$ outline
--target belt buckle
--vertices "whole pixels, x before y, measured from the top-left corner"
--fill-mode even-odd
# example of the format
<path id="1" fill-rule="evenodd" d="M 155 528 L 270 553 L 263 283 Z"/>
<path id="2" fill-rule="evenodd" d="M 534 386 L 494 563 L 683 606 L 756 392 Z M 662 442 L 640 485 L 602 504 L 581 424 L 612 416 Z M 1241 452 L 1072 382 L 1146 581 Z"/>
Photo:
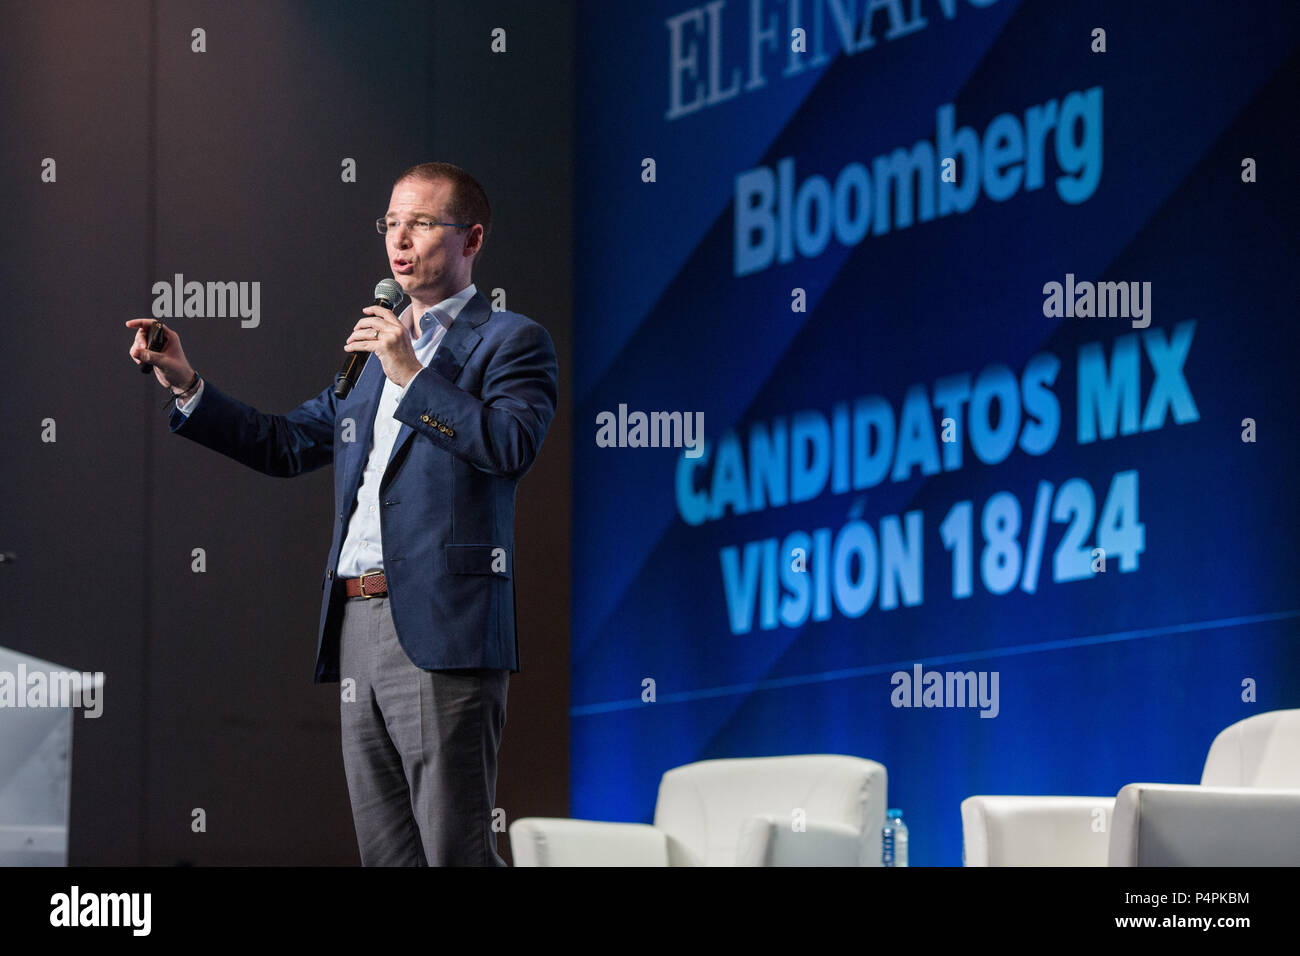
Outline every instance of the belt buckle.
<path id="1" fill-rule="evenodd" d="M 366 577 L 381 575 L 385 572 L 382 569 L 363 572 L 359 579 L 360 581 L 360 596 L 366 599 L 371 599 L 380 595 L 370 594 L 364 591 L 364 584 Z"/>

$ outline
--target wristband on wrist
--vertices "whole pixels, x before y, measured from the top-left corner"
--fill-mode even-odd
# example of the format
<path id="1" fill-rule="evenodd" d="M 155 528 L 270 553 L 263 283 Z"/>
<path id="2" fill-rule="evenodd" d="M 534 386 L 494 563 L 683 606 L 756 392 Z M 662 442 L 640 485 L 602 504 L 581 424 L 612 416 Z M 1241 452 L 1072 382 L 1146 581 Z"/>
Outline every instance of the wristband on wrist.
<path id="1" fill-rule="evenodd" d="M 163 407 L 167 408 L 175 401 L 181 401 L 192 391 L 198 387 L 200 377 L 196 370 L 193 378 L 187 387 L 179 392 L 172 392 L 168 386 L 169 398 Z"/>

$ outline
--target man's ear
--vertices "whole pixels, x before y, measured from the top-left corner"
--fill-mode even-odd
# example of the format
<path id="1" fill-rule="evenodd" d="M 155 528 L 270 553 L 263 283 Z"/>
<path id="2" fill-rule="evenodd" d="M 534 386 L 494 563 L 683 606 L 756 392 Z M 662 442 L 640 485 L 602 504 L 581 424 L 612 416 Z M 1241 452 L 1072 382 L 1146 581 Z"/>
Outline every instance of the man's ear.
<path id="1" fill-rule="evenodd" d="M 481 224 L 476 224 L 470 229 L 464 249 L 464 255 L 477 257 L 481 253 L 483 246 L 483 230 Z"/>

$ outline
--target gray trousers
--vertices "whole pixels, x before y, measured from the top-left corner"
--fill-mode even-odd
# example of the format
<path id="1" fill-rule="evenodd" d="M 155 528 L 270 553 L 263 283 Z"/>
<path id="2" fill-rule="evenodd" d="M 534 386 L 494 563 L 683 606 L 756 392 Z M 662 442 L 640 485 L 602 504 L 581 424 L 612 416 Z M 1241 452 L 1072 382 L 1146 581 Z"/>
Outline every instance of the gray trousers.
<path id="1" fill-rule="evenodd" d="M 362 866 L 506 865 L 497 852 L 493 819 L 498 749 L 505 720 L 509 671 L 494 669 L 426 671 L 413 664 L 398 642 L 387 596 L 375 598 L 349 598 L 345 604 L 340 643 L 341 680 L 355 680 L 355 700 L 349 700 L 345 686 L 341 698 L 342 752 Z"/>

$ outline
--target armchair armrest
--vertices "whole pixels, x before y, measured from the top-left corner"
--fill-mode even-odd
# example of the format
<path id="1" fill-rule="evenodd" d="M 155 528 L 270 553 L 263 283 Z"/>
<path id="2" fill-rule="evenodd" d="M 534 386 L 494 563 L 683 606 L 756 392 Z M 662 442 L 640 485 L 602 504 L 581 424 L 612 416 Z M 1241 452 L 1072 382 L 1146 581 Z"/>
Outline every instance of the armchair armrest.
<path id="1" fill-rule="evenodd" d="M 646 824 L 615 823 L 559 818 L 521 818 L 510 825 L 509 832 L 514 863 L 518 867 L 611 866 L 669 866 L 668 835 Z"/>
<path id="2" fill-rule="evenodd" d="M 1117 795 L 1109 851 L 1110 866 L 1300 866 L 1300 790 L 1157 784 L 1129 784 Z"/>
<path id="3" fill-rule="evenodd" d="M 750 817 L 743 825 L 736 851 L 736 866 L 858 866 L 871 864 L 860 859 L 863 843 L 858 830 L 846 824 L 808 820 L 804 830 L 795 832 L 789 819 L 765 815 Z"/>
<path id="4" fill-rule="evenodd" d="M 964 866 L 1106 866 L 1115 797 L 1038 796 L 972 796 L 961 802 Z"/>

